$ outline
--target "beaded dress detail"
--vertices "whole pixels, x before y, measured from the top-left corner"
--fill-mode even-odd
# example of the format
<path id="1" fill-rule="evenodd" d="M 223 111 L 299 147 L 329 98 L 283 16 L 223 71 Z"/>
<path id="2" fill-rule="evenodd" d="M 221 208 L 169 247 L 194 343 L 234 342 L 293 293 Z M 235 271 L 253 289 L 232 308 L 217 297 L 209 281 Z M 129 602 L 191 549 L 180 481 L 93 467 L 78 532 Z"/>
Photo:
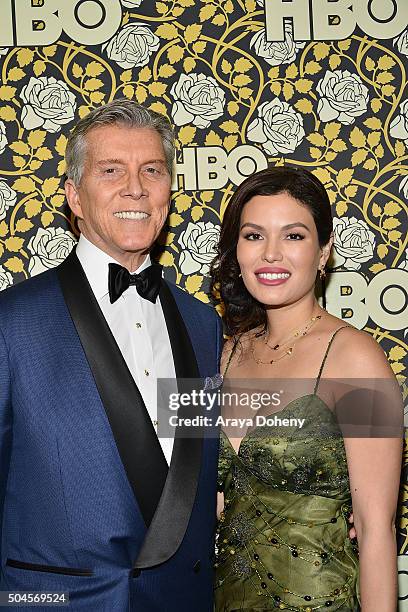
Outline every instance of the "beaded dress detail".
<path id="1" fill-rule="evenodd" d="M 297 398 L 276 414 L 280 417 L 305 419 L 303 428 L 291 427 L 280 428 L 268 425 L 251 429 L 242 440 L 237 454 L 225 434 L 221 433 L 218 486 L 225 496 L 225 508 L 218 525 L 217 544 L 215 607 L 216 612 L 283 610 L 302 612 L 329 611 L 354 612 L 359 611 L 358 588 L 358 551 L 348 537 L 349 526 L 348 517 L 351 510 L 351 497 L 344 442 L 334 414 L 317 394 L 318 384 L 330 346 L 339 328 L 332 336 L 323 359 L 313 393 Z"/>

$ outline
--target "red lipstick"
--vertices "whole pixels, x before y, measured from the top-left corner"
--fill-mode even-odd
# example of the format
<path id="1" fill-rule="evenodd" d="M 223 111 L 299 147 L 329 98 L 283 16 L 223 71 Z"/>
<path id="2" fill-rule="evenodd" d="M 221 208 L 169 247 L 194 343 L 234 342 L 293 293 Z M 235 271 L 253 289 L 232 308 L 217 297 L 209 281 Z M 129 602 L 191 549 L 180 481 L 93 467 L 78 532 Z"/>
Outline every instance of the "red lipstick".
<path id="1" fill-rule="evenodd" d="M 284 284 L 290 277 L 290 272 L 286 269 L 279 267 L 274 266 L 274 267 L 269 266 L 257 269 L 255 272 L 258 282 L 264 285 L 273 286 Z M 276 278 L 260 277 L 261 274 L 275 275 L 278 274 L 287 274 L 288 276 L 281 278 Z"/>

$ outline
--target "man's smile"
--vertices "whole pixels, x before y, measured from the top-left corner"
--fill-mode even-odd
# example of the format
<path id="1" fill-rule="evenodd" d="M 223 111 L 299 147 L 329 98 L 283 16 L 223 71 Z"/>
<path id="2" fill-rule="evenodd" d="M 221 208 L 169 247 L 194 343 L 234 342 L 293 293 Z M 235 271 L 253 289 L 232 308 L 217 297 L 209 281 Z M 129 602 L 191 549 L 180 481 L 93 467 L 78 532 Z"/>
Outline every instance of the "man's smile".
<path id="1" fill-rule="evenodd" d="M 150 214 L 140 211 L 122 211 L 120 212 L 116 212 L 115 211 L 114 216 L 121 219 L 132 220 L 142 220 L 146 219 L 150 217 Z"/>

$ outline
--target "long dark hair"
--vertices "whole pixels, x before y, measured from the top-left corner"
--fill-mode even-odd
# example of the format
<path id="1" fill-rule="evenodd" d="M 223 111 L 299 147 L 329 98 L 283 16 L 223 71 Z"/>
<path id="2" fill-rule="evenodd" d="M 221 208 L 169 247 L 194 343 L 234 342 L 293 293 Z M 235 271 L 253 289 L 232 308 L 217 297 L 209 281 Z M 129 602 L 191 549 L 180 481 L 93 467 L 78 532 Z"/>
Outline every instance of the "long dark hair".
<path id="1" fill-rule="evenodd" d="M 265 196 L 286 193 L 308 208 L 312 215 L 316 226 L 320 248 L 328 243 L 333 229 L 330 201 L 323 185 L 312 173 L 304 169 L 284 166 L 279 166 L 263 170 L 247 178 L 237 189 L 230 201 L 223 219 L 217 253 L 211 267 L 211 288 L 214 294 L 219 294 L 224 304 L 226 330 L 229 335 L 235 335 L 262 325 L 266 327 L 266 312 L 264 306 L 252 297 L 247 290 L 241 278 L 236 253 L 240 230 L 241 214 L 246 203 L 256 195 Z"/>

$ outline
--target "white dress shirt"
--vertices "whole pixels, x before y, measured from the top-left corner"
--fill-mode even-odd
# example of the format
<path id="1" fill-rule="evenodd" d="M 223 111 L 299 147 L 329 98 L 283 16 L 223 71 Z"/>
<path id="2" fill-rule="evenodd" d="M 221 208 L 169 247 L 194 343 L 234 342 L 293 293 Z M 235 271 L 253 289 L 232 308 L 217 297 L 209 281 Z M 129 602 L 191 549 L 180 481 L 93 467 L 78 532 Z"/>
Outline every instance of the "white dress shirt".
<path id="1" fill-rule="evenodd" d="M 175 367 L 168 332 L 159 298 L 153 303 L 141 297 L 134 286 L 130 286 L 115 303 L 111 304 L 108 291 L 108 264 L 118 262 L 81 235 L 77 247 L 76 254 L 83 268 L 98 303 L 145 403 L 149 415 L 157 432 L 157 378 L 175 378 Z M 166 460 L 170 463 L 173 445 L 173 438 L 159 438 Z M 140 267 L 132 273 L 139 273 L 152 263 L 149 254 Z"/>

